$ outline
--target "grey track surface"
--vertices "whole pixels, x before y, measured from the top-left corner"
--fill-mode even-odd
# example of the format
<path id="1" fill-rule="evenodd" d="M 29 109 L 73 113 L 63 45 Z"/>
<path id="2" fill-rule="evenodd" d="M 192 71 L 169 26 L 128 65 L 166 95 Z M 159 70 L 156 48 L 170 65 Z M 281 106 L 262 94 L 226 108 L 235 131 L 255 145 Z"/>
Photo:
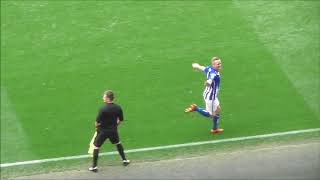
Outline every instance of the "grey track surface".
<path id="1" fill-rule="evenodd" d="M 214 154 L 208 154 L 204 156 L 180 159 L 175 159 L 150 162 L 133 163 L 126 167 L 118 166 L 99 167 L 99 173 L 90 172 L 87 170 L 80 170 L 61 172 L 32 176 L 19 177 L 18 179 L 320 179 L 320 142 L 292 145 L 263 148 L 252 150 L 248 150 L 244 149 L 240 151 Z"/>

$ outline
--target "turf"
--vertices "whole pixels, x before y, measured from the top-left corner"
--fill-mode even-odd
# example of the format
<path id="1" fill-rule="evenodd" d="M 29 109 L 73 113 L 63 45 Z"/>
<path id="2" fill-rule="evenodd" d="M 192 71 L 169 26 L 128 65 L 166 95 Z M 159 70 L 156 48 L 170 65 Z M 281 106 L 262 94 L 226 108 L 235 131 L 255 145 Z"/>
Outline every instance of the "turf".
<path id="1" fill-rule="evenodd" d="M 253 150 L 263 148 L 269 148 L 287 145 L 296 145 L 301 144 L 316 143 L 320 141 L 320 132 L 309 132 L 309 133 L 275 137 L 263 139 L 257 139 L 234 142 L 228 142 L 216 144 L 210 144 L 198 146 L 187 147 L 150 151 L 141 153 L 130 153 L 126 155 L 131 161 L 133 165 L 143 162 L 153 162 L 157 163 L 157 161 L 172 159 L 180 159 L 196 157 L 211 154 L 227 154 L 242 151 Z M 77 170 L 82 171 L 87 169 L 90 164 L 91 158 L 87 158 L 81 159 L 63 161 L 49 162 L 41 164 L 33 164 L 26 166 L 17 166 L 1 169 L 1 179 L 12 179 L 16 177 L 36 175 L 37 174 L 46 174 L 54 172 L 59 172 L 73 170 Z M 119 155 L 115 154 L 116 155 L 100 156 L 99 159 L 99 167 L 106 168 L 109 166 L 122 166 Z"/>
<path id="2" fill-rule="evenodd" d="M 320 127 L 319 104 L 314 98 L 319 99 L 319 1 L 299 1 L 294 4 L 273 1 L 271 5 L 259 6 L 261 2 L 223 1 L 154 1 L 124 1 L 1 1 L 1 163 L 84 154 L 94 131 L 93 125 L 98 108 L 102 105 L 101 96 L 104 90 L 113 88 L 117 97 L 116 102 L 123 106 L 126 121 L 120 128 L 121 139 L 126 149 L 199 141 Z M 224 134 L 210 135 L 211 121 L 196 114 L 184 114 L 184 108 L 193 102 L 203 105 L 202 96 L 204 75 L 191 69 L 191 62 L 209 65 L 210 58 L 216 55 L 222 58 L 223 66 L 220 100 L 222 107 L 221 126 L 227 130 Z M 294 55 L 300 52 L 307 56 L 312 64 L 294 64 L 302 58 Z M 263 17 L 268 17 L 268 21 L 259 21 L 251 15 L 255 13 Z M 303 14 L 304 21 L 299 21 L 287 15 L 298 16 Z M 272 8 L 286 12 L 280 15 L 271 13 Z M 16 156 L 17 152 L 10 149 L 18 149 L 26 153 L 22 156 Z M 280 30 L 290 28 L 290 33 L 277 34 Z M 288 43 L 272 43 L 281 37 Z M 110 145 L 106 145 L 103 151 L 113 151 Z M 303 43 L 294 43 L 298 36 Z M 300 32 L 293 31 L 299 24 Z M 304 73 L 308 67 L 313 68 L 310 72 Z"/>

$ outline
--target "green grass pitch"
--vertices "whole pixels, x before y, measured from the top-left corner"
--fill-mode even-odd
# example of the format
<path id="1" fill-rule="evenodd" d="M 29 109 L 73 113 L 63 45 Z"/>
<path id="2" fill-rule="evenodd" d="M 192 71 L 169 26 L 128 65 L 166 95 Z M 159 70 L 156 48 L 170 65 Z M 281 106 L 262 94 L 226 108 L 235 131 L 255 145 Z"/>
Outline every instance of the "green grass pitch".
<path id="1" fill-rule="evenodd" d="M 320 3 L 316 1 L 271 1 L 136 1 L 9 1 L 1 1 L 1 163 L 85 154 L 94 129 L 94 121 L 98 109 L 102 104 L 101 96 L 104 90 L 111 89 L 116 92 L 116 102 L 123 106 L 126 121 L 119 129 L 125 149 L 129 149 L 192 142 L 320 127 L 320 114 L 319 110 L 320 38 Z M 209 134 L 212 122 L 196 113 L 184 114 L 184 108 L 194 102 L 203 107 L 202 92 L 205 75 L 195 71 L 190 67 L 193 61 L 207 66 L 212 56 L 220 56 L 223 63 L 220 98 L 222 109 L 220 126 L 226 130 L 223 134 Z M 114 151 L 113 147 L 108 143 L 103 147 L 103 151 Z"/>

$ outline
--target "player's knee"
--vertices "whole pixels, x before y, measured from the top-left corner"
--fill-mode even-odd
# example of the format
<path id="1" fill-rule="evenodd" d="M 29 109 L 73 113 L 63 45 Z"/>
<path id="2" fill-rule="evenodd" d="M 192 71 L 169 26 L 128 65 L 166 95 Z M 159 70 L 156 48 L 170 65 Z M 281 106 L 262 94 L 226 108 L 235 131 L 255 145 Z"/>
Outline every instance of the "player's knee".
<path id="1" fill-rule="evenodd" d="M 99 149 L 99 147 L 95 145 L 94 144 L 94 149 Z"/>
<path id="2" fill-rule="evenodd" d="M 210 111 L 207 112 L 209 112 L 209 116 L 207 117 L 213 117 L 215 115 L 214 112 Z"/>
<path id="3" fill-rule="evenodd" d="M 114 145 L 118 145 L 122 143 L 119 141 L 118 143 L 114 143 Z"/>

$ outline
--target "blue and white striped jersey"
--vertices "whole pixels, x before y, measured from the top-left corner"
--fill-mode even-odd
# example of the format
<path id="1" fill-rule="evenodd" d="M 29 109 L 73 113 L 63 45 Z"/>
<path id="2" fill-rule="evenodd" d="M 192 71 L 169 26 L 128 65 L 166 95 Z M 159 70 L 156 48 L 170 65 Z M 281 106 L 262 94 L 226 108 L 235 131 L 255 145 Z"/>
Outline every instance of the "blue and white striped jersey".
<path id="1" fill-rule="evenodd" d="M 205 67 L 204 71 L 207 75 L 207 79 L 206 80 L 212 79 L 212 84 L 210 86 L 206 86 L 204 92 L 203 91 L 203 96 L 205 100 L 215 100 L 217 98 L 219 90 L 220 84 L 220 73 L 217 71 L 211 66 L 206 66 L 208 67 Z"/>

